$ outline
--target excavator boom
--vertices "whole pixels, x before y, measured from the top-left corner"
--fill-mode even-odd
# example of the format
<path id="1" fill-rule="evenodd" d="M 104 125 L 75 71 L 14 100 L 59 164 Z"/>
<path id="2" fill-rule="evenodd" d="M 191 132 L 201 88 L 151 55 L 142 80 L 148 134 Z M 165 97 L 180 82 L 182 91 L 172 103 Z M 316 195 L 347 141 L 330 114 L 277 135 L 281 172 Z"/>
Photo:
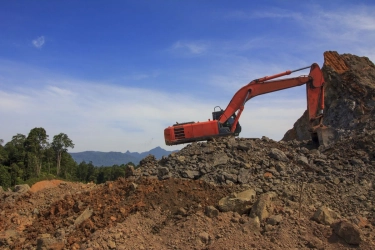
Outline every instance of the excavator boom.
<path id="1" fill-rule="evenodd" d="M 212 113 L 213 119 L 205 122 L 192 122 L 180 124 L 176 124 L 164 130 L 165 141 L 167 145 L 174 145 L 189 142 L 207 140 L 216 137 L 233 135 L 237 136 L 241 131 L 241 127 L 238 122 L 247 101 L 256 96 L 306 84 L 307 104 L 307 108 L 309 116 L 310 128 L 312 139 L 322 145 L 328 145 L 332 139 L 336 136 L 335 131 L 326 127 L 322 123 L 323 119 L 324 101 L 324 79 L 320 67 L 314 62 L 311 66 L 291 71 L 290 70 L 270 76 L 266 76 L 252 81 L 237 91 L 229 103 L 225 110 L 215 111 Z M 308 76 L 302 76 L 290 78 L 276 79 L 281 77 L 306 68 L 310 68 L 310 72 Z"/>

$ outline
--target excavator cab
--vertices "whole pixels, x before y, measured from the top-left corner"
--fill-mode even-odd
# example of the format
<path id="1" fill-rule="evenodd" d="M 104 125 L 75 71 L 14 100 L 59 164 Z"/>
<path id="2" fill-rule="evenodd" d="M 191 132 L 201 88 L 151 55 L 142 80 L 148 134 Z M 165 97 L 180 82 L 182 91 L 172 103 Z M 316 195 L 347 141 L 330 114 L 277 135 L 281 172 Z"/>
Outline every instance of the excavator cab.
<path id="1" fill-rule="evenodd" d="M 229 117 L 225 123 L 221 124 L 219 122 L 219 134 L 227 134 L 231 133 L 231 129 L 233 124 L 236 117 L 236 116 L 235 112 L 233 115 Z M 212 112 L 212 116 L 213 120 L 219 120 L 219 119 L 224 112 L 219 106 L 217 106 L 214 108 L 214 112 Z M 234 136 L 238 136 L 241 131 L 241 126 L 238 121 L 236 128 L 234 132 Z M 216 112 L 216 108 L 218 108 L 221 110 L 217 111 Z"/>

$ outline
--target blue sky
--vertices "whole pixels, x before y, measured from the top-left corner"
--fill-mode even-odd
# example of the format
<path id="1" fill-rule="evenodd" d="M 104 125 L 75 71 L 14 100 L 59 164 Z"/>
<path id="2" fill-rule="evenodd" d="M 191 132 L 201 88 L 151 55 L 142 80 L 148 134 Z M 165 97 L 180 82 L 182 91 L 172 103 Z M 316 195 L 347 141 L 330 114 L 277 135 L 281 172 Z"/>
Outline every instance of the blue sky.
<path id="1" fill-rule="evenodd" d="M 235 92 L 241 87 L 256 78 L 310 65 L 315 62 L 322 66 L 324 51 L 332 50 L 375 59 L 375 5 L 373 1 L 176 1 L 1 1 L 0 13 L 0 138 L 7 142 L 18 133 L 27 134 L 33 127 L 44 127 L 52 140 L 53 136 L 61 132 L 65 133 L 75 142 L 75 147 L 71 152 L 90 150 L 103 151 L 146 151 L 157 146 L 171 150 L 181 148 L 164 146 L 163 129 L 176 122 L 203 121 L 210 118 L 214 107 L 218 105 L 225 108 Z M 241 137 L 260 137 L 264 135 L 278 141 L 302 114 L 306 107 L 304 87 L 298 87 L 254 98 L 247 103 L 240 122 L 243 127 Z M 309 73 L 305 71 L 293 76 Z"/>

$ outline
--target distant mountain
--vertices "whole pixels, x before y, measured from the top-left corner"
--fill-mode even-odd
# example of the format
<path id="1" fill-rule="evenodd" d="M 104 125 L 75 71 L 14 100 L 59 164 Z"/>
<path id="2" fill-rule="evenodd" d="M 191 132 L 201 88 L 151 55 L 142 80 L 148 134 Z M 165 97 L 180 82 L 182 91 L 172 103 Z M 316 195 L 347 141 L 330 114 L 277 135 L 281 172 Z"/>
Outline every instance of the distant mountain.
<path id="1" fill-rule="evenodd" d="M 108 166 L 125 164 L 131 162 L 137 165 L 142 159 L 150 154 L 154 155 L 157 159 L 161 159 L 163 156 L 167 156 L 171 153 L 177 151 L 168 151 L 159 147 L 154 148 L 149 151 L 141 153 L 128 151 L 124 153 L 118 152 L 109 152 L 91 151 L 87 151 L 75 153 L 69 153 L 72 157 L 77 163 L 81 163 L 83 160 L 87 163 L 91 161 L 94 166 Z"/>

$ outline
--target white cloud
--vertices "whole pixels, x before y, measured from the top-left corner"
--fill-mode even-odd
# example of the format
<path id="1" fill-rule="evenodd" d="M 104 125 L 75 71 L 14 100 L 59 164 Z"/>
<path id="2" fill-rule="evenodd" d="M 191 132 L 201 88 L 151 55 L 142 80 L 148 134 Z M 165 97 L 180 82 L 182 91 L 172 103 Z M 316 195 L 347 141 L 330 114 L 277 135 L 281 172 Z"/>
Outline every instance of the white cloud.
<path id="1" fill-rule="evenodd" d="M 260 11 L 261 10 L 245 12 L 247 11 L 232 11 L 226 14 L 224 18 L 233 19 L 246 20 L 250 19 L 269 18 L 275 18 L 279 19 L 284 18 L 296 19 L 300 19 L 302 18 L 302 14 L 288 10 L 282 9 L 272 9 L 274 10 Z"/>
<path id="2" fill-rule="evenodd" d="M 44 46 L 45 42 L 45 40 L 44 36 L 41 36 L 37 38 L 32 41 L 33 46 L 39 49 L 40 49 Z"/>
<path id="3" fill-rule="evenodd" d="M 190 54 L 197 55 L 202 54 L 206 52 L 208 48 L 208 46 L 206 43 L 198 41 L 177 41 L 177 42 L 173 44 L 172 49 L 176 51 L 176 50 L 180 50 L 184 52 L 188 52 Z"/>
<path id="4" fill-rule="evenodd" d="M 131 75 L 126 75 L 121 78 L 122 82 L 123 80 L 128 81 L 138 81 L 147 80 L 158 77 L 160 74 L 161 73 L 157 70 L 154 70 L 152 71 L 138 72 L 130 74 Z"/>
<path id="5" fill-rule="evenodd" d="M 250 56 L 244 52 L 254 52 L 265 51 L 261 55 L 268 55 L 273 54 L 272 62 L 279 60 L 283 57 L 288 57 L 295 60 L 290 60 L 286 67 L 296 60 L 309 62 L 312 60 L 322 64 L 322 56 L 324 51 L 333 50 L 342 53 L 349 53 L 361 56 L 367 56 L 374 61 L 375 37 L 375 5 L 364 6 L 360 4 L 353 5 L 343 4 L 339 7 L 330 9 L 325 6 L 320 6 L 316 4 L 304 4 L 294 10 L 275 8 L 267 10 L 261 10 L 257 9 L 249 11 L 245 10 L 233 11 L 225 16 L 227 19 L 236 21 L 249 22 L 250 18 L 252 22 L 260 22 L 264 23 L 264 19 L 269 19 L 270 22 L 278 22 L 275 25 L 285 26 L 287 36 L 282 33 L 264 30 L 255 36 L 249 36 L 250 40 L 243 39 L 239 42 L 235 40 L 230 41 L 225 48 L 232 48 L 231 51 L 236 52 L 242 52 L 244 57 Z M 262 60 L 259 55 L 251 59 Z M 299 59 L 297 55 L 303 55 Z"/>

